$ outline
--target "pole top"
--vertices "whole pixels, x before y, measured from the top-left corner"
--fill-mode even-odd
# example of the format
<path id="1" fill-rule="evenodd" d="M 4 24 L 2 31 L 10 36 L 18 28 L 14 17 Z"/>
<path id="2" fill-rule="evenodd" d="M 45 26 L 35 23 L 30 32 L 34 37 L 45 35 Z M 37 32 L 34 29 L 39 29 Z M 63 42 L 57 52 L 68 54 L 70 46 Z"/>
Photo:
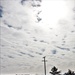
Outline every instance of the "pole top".
<path id="1" fill-rule="evenodd" d="M 45 58 L 47 56 L 42 57 Z"/>

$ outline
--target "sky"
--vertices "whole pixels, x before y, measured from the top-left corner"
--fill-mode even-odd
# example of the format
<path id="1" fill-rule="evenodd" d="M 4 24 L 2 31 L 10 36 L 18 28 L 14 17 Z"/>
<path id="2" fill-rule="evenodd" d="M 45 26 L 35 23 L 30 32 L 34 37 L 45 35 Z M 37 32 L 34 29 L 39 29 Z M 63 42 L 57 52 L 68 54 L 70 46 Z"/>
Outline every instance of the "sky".
<path id="1" fill-rule="evenodd" d="M 50 71 L 53 66 L 55 66 L 60 70 L 63 72 L 67 71 L 68 69 L 75 70 L 75 0 L 0 0 L 0 24 L 1 22 L 0 29 L 0 47 L 1 57 L 0 55 L 1 62 L 0 67 L 1 65 L 1 74 L 7 74 L 22 73 L 39 74 L 43 74 L 44 72 L 44 65 L 42 61 L 44 56 L 46 56 L 47 63 L 46 61 L 47 69 L 47 70 L 48 75 Z"/>

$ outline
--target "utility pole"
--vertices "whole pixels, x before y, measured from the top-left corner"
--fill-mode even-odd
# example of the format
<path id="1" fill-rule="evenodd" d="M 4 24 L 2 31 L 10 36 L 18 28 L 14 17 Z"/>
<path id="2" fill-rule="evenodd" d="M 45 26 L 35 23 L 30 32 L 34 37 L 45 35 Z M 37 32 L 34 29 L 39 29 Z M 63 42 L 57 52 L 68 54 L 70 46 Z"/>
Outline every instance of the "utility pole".
<path id="1" fill-rule="evenodd" d="M 44 61 L 44 69 L 45 75 L 46 75 L 46 59 L 45 61 L 46 56 L 44 57 L 42 58 L 44 58 L 43 63 Z"/>

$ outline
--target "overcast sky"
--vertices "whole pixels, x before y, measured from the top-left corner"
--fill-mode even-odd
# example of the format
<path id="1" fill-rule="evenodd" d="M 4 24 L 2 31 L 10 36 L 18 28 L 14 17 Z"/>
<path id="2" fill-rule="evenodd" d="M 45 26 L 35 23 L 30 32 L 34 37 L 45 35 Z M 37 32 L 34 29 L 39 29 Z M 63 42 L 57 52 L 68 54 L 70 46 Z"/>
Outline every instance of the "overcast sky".
<path id="1" fill-rule="evenodd" d="M 42 60 L 45 55 L 47 60 L 46 66 L 47 64 L 47 73 L 49 73 L 51 68 L 54 66 L 58 67 L 60 71 L 61 69 L 63 73 L 64 72 L 68 70 L 68 69 L 75 70 L 75 0 L 0 0 L 0 19 L 1 21 L 0 30 L 1 28 L 0 33 L 1 39 L 0 37 L 1 43 L 0 42 L 1 54 L 1 58 L 0 56 L 1 62 L 1 73 L 4 74 L 4 73 L 6 74 L 11 73 L 9 74 L 16 73 L 31 73 L 35 74 L 44 73 L 43 64 Z"/>

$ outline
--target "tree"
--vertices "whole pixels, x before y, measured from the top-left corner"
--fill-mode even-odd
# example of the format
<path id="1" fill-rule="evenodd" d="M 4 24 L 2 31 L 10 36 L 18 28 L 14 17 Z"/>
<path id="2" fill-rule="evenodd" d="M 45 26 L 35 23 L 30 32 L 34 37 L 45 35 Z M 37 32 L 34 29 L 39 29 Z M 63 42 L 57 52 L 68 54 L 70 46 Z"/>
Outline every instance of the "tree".
<path id="1" fill-rule="evenodd" d="M 53 75 L 60 75 L 60 71 L 58 71 L 58 69 L 54 66 L 51 70 L 51 72 L 49 72 Z"/>
<path id="2" fill-rule="evenodd" d="M 63 74 L 66 75 L 75 75 L 74 71 L 72 71 L 69 69 L 67 73 Z"/>

